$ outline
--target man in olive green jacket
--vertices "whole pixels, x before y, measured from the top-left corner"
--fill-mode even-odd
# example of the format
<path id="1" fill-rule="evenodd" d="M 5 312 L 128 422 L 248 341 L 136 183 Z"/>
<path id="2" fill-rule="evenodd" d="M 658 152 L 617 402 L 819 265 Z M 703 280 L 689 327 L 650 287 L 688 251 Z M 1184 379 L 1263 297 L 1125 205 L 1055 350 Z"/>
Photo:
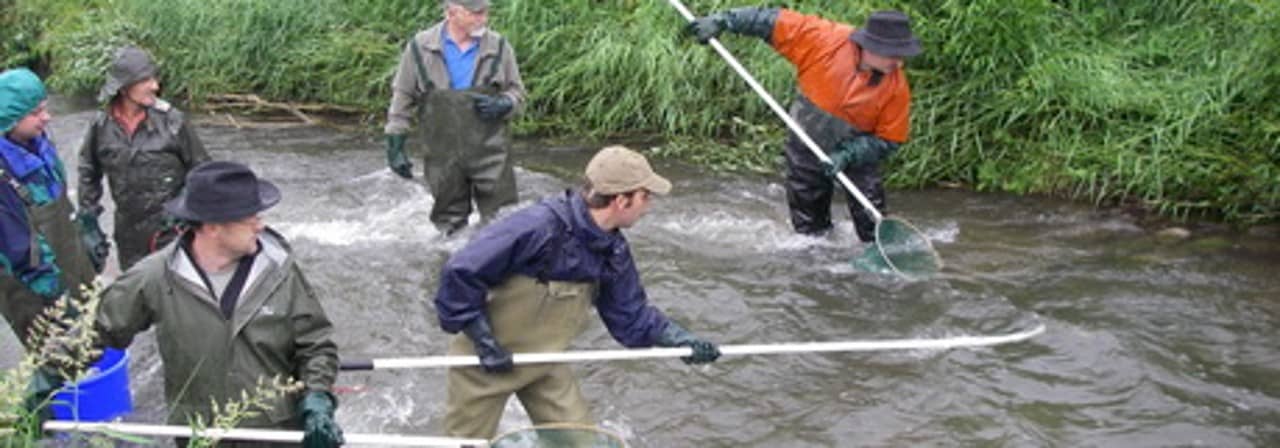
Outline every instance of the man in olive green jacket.
<path id="1" fill-rule="evenodd" d="M 187 175 L 185 191 L 164 206 L 175 217 L 193 223 L 191 229 L 163 249 L 148 256 L 126 272 L 104 292 L 96 321 L 99 334 L 106 346 L 124 349 L 136 334 L 156 325 L 159 350 L 164 367 L 165 395 L 171 411 L 171 423 L 184 424 L 198 416 L 210 423 L 211 404 L 241 399 L 241 392 L 252 392 L 261 380 L 289 376 L 305 385 L 302 393 L 279 396 L 263 414 L 240 423 L 244 427 L 306 430 L 305 447 L 338 447 L 343 437 L 332 416 L 337 402 L 330 391 L 338 369 L 337 348 L 332 339 L 333 327 L 284 238 L 265 226 L 257 214 L 279 202 L 280 192 L 272 183 L 258 179 L 248 168 L 235 162 L 215 161 L 199 165 Z M 224 444 L 220 446 L 297 446 L 286 444 Z"/>
<path id="2" fill-rule="evenodd" d="M 116 206 L 114 236 L 121 271 L 126 270 L 144 256 L 168 242 L 163 204 L 181 191 L 186 174 L 195 166 L 211 159 L 182 112 L 156 96 L 159 86 L 155 65 L 147 53 L 138 47 L 127 46 L 118 50 L 98 99 L 107 106 L 95 116 L 86 134 L 79 153 L 79 218 L 85 229 L 98 229 L 98 216 L 104 211 L 100 201 L 103 195 L 102 180 L 106 176 Z M 100 269 L 110 250 L 99 232 L 82 235 Z"/>
<path id="3" fill-rule="evenodd" d="M 392 97 L 386 124 L 388 166 L 393 172 L 407 179 L 412 178 L 412 164 L 406 155 L 404 146 L 413 118 L 417 118 L 418 144 L 423 152 L 425 177 L 435 201 L 429 219 L 441 233 L 450 234 L 466 226 L 474 201 L 483 219 L 492 218 L 500 207 L 517 202 L 517 195 L 507 125 L 520 111 L 525 99 L 525 91 L 512 47 L 506 39 L 487 28 L 489 0 L 444 0 L 445 20 L 415 35 L 404 48 L 392 85 Z"/>

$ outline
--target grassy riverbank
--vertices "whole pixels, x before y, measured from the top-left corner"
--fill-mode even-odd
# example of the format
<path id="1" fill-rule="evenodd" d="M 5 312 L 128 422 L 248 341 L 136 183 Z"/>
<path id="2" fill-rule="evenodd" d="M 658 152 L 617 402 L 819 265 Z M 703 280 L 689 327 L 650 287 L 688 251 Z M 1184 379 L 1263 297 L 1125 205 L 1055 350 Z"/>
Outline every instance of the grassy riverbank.
<path id="1" fill-rule="evenodd" d="M 890 163 L 890 183 L 903 188 L 956 182 L 979 190 L 1066 195 L 1103 204 L 1126 201 L 1173 216 L 1206 215 L 1244 223 L 1280 220 L 1280 0 L 1171 0 L 1164 2 L 1009 0 L 929 0 L 896 4 L 916 18 L 915 28 L 926 44 L 926 53 L 909 64 L 914 94 L 913 139 Z M 4 64 L 47 64 L 53 86 L 65 92 L 96 90 L 112 47 L 130 41 L 150 49 L 161 61 L 167 96 L 197 102 L 216 93 L 255 93 L 269 99 L 328 103 L 366 110 L 372 130 L 386 107 L 389 79 L 404 39 L 440 16 L 436 3 L 413 0 L 0 0 Z M 682 20 L 666 2 L 655 0 L 499 0 L 490 19 L 515 44 L 531 97 L 531 108 L 517 130 L 526 135 L 608 138 L 661 135 L 672 140 L 664 151 L 718 169 L 774 171 L 783 126 L 713 52 L 677 36 Z M 725 42 L 780 100 L 790 99 L 791 67 L 756 39 L 727 37 Z M 859 23 L 878 2 L 791 1 L 798 10 Z M 692 10 L 704 12 L 753 2 L 689 1 Z"/>

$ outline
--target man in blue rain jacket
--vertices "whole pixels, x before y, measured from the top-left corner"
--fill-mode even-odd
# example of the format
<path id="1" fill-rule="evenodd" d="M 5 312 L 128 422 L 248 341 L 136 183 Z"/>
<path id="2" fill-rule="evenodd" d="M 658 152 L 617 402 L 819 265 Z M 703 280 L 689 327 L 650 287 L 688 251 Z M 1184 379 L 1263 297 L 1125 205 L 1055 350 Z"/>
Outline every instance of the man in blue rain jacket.
<path id="1" fill-rule="evenodd" d="M 511 353 L 563 351 L 583 328 L 592 305 L 613 337 L 626 347 L 690 346 L 694 353 L 684 361 L 691 363 L 713 362 L 720 355 L 716 345 L 696 337 L 649 304 L 622 229 L 634 225 L 648 210 L 652 196 L 669 194 L 671 183 L 653 172 L 643 155 L 617 145 L 597 152 L 586 168 L 586 184 L 581 192 L 569 191 L 517 212 L 480 230 L 467 245 L 454 254 L 444 265 L 435 304 L 443 330 L 457 334 L 450 348 L 451 355 L 479 355 L 483 367 L 452 368 L 449 372 L 445 427 L 449 436 L 488 439 L 495 434 L 505 403 L 515 392 L 534 424 L 563 423 L 591 424 L 588 408 L 569 366 L 562 364 L 513 365 Z"/>

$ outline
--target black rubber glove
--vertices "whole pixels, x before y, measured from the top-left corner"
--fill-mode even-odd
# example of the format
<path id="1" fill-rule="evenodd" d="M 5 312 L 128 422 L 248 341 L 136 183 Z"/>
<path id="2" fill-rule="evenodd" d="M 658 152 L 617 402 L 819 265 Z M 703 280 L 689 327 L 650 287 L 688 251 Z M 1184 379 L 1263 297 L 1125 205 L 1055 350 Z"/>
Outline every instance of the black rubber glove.
<path id="1" fill-rule="evenodd" d="M 779 12 L 777 8 L 744 7 L 716 13 L 696 19 L 689 23 L 686 28 L 686 32 L 696 38 L 699 43 L 706 44 L 712 39 L 717 37 L 724 31 L 731 31 L 739 34 L 758 37 L 768 42 L 771 37 Z"/>
<path id="2" fill-rule="evenodd" d="M 468 94 L 473 98 L 475 111 L 480 118 L 490 121 L 496 121 L 506 116 L 514 107 L 514 103 L 509 96 L 503 94 L 487 95 L 473 92 Z"/>
<path id="3" fill-rule="evenodd" d="M 106 260 L 110 252 L 110 245 L 105 234 L 101 229 L 97 216 L 83 211 L 76 214 L 80 237 L 91 261 L 96 273 L 101 273 Z"/>
<path id="4" fill-rule="evenodd" d="M 462 331 L 472 340 L 476 353 L 480 359 L 482 367 L 487 373 L 504 373 L 512 371 L 514 366 L 511 353 L 499 345 L 494 336 L 488 315 L 482 315 L 467 324 Z"/>
<path id="5" fill-rule="evenodd" d="M 693 352 L 692 356 L 681 358 L 686 364 L 700 364 L 712 362 L 719 358 L 721 354 L 716 344 L 696 337 L 675 322 L 669 322 L 667 327 L 660 336 L 658 345 L 664 347 L 678 347 L 687 346 L 692 348 Z"/>
<path id="6" fill-rule="evenodd" d="M 405 155 L 404 148 L 406 139 L 406 135 L 402 134 L 386 134 L 386 141 L 387 145 L 386 152 L 388 165 L 391 170 L 398 175 L 406 179 L 412 179 L 412 164 Z"/>
<path id="7" fill-rule="evenodd" d="M 344 443 L 343 432 L 334 419 L 336 400 L 330 393 L 317 390 L 312 390 L 307 392 L 298 404 L 299 414 L 304 424 L 304 438 L 302 444 L 303 448 L 331 448 L 340 446 Z"/>

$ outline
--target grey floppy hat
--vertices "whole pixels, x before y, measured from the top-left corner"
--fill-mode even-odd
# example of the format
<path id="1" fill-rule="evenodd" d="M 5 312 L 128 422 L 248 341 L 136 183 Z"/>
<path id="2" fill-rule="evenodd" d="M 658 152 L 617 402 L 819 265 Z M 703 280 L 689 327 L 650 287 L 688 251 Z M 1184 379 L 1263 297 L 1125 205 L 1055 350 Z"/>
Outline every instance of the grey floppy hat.
<path id="1" fill-rule="evenodd" d="M 103 104 L 116 96 L 120 90 L 135 83 L 156 76 L 156 67 L 151 57 L 146 51 L 134 46 L 126 46 L 118 49 L 108 70 L 107 78 L 98 94 L 98 101 Z"/>
<path id="2" fill-rule="evenodd" d="M 922 52 L 920 41 L 912 34 L 909 17 L 902 12 L 889 10 L 873 12 L 868 18 L 865 26 L 857 30 L 849 38 L 864 49 L 880 55 L 892 57 L 914 57 Z"/>

